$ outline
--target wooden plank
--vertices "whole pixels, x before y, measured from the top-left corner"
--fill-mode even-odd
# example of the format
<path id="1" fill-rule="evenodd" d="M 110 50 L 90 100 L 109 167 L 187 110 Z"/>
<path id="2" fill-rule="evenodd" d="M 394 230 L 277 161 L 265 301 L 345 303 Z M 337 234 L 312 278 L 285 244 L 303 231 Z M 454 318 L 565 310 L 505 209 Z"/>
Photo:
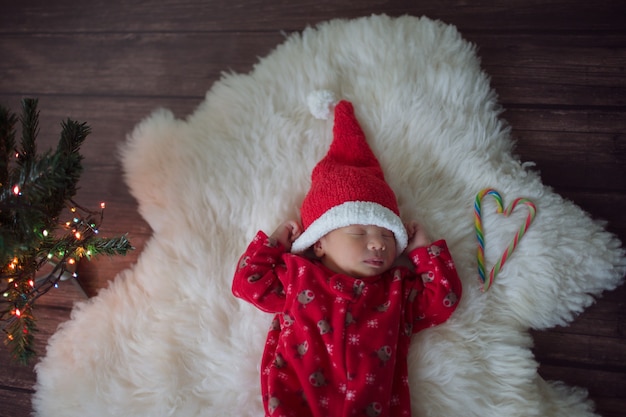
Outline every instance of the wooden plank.
<path id="1" fill-rule="evenodd" d="M 604 417 L 624 417 L 624 411 L 626 408 L 626 401 L 622 398 L 612 398 L 596 397 L 595 406 L 596 412 L 600 415 Z"/>
<path id="2" fill-rule="evenodd" d="M 595 220 L 607 222 L 606 229 L 611 232 L 616 234 L 620 238 L 622 242 L 626 242 L 626 218 L 624 215 L 626 208 L 626 196 L 622 193 L 604 193 L 600 191 L 573 189 L 560 189 L 558 188 L 554 190 L 567 199 L 568 199 L 576 204 L 592 216 Z"/>
<path id="3" fill-rule="evenodd" d="M 626 392 L 626 373 L 622 373 L 603 370 L 584 369 L 578 368 L 548 365 L 542 364 L 539 369 L 540 374 L 545 380 L 560 381 L 564 382 L 570 386 L 575 386 L 584 388 L 588 390 L 590 397 L 595 403 L 597 412 L 604 417 L 623 417 L 626 406 L 626 398 L 624 398 L 624 392 Z"/>
<path id="4" fill-rule="evenodd" d="M 11 389 L 0 387 L 0 404 L 2 404 L 2 410 L 0 410 L 0 415 L 4 417 L 31 417 L 31 398 L 32 390 L 27 390 L 27 391 Z"/>
<path id="5" fill-rule="evenodd" d="M 617 157 L 624 153 L 626 139 L 623 134 L 626 130 L 626 121 L 624 117 L 626 110 L 619 108 L 576 108 L 569 106 L 564 106 L 560 108 L 546 108 L 539 106 L 505 108 L 502 117 L 514 127 L 516 134 L 528 131 L 535 132 L 547 131 L 552 132 L 564 132 L 592 134 L 597 133 L 603 133 L 612 135 L 610 149 L 604 149 L 606 153 L 617 152 Z M 570 146 L 569 141 L 563 141 L 565 147 Z M 596 151 L 601 151 L 601 148 L 596 148 Z"/>
<path id="6" fill-rule="evenodd" d="M 598 334 L 607 336 L 620 337 L 626 333 L 626 286 L 623 285 L 612 291 L 606 291 L 596 298 L 596 302 L 586 309 L 576 320 L 578 322 L 587 321 L 586 329 L 577 330 L 573 332 L 585 334 Z M 605 325 L 600 325 L 599 321 L 605 321 Z M 566 329 L 570 329 L 574 326 L 570 326 Z"/>
<path id="7" fill-rule="evenodd" d="M 559 371 L 559 376 L 552 375 L 549 379 L 566 379 L 571 377 L 567 373 L 571 368 L 575 368 L 577 374 L 581 368 L 592 373 L 598 372 L 622 379 L 622 385 L 626 384 L 626 340 L 624 336 L 626 328 L 626 303 L 624 299 L 626 292 L 626 287 L 622 286 L 616 290 L 605 293 L 595 304 L 588 308 L 569 325 L 565 327 L 557 327 L 543 331 L 531 331 L 534 342 L 533 352 L 543 367 Z M 590 382 L 596 385 L 604 380 L 574 380 L 573 383 Z"/>
<path id="8" fill-rule="evenodd" d="M 0 37 L 0 55 L 12 58 L 0 61 L 0 73 L 4 74 L 0 86 L 0 94 L 27 94 L 37 96 L 56 94 L 111 96 L 191 97 L 200 99 L 224 70 L 247 73 L 258 60 L 284 41 L 283 35 L 277 31 L 256 33 L 108 33 L 10 34 Z M 532 36 L 526 34 L 488 35 L 482 34 L 468 37 L 477 43 L 485 71 L 491 76 L 493 85 L 506 107 L 534 104 L 558 106 L 623 106 L 626 102 L 626 81 L 623 76 L 623 69 L 626 64 L 626 34 L 612 33 L 602 36 L 603 42 L 598 45 L 596 35 L 577 35 L 573 41 L 570 36 L 555 34 Z"/>
<path id="9" fill-rule="evenodd" d="M 301 0 L 297 2 L 282 0 L 269 2 L 254 0 L 243 0 L 236 2 L 213 1 L 141 0 L 130 2 L 115 0 L 104 2 L 61 0 L 51 2 L 44 0 L 35 0 L 27 2 L 11 2 L 3 6 L 3 12 L 0 16 L 0 31 L 7 33 L 18 32 L 32 32 L 173 31 L 216 31 L 249 30 L 253 31 L 276 30 L 295 30 L 333 18 L 349 18 L 384 13 L 395 16 L 409 14 L 443 20 L 469 30 L 492 31 L 547 30 L 552 31 L 609 30 L 618 28 L 624 14 L 624 3 L 618 0 L 601 0 L 591 3 L 566 1 L 512 0 L 500 4 L 487 0 L 442 0 L 435 2 L 408 2 L 404 0 L 364 0 L 356 2 L 345 0 Z"/>
<path id="10" fill-rule="evenodd" d="M 560 334 L 575 335 L 591 335 L 606 338 L 621 339 L 623 349 L 626 350 L 626 340 L 623 340 L 623 335 L 626 334 L 626 303 L 624 300 L 626 296 L 626 286 L 622 285 L 618 289 L 604 293 L 596 302 L 579 315 L 575 320 L 565 327 L 560 326 L 544 331 L 533 331 L 533 335 L 535 335 L 542 340 L 541 343 L 549 343 L 551 338 L 558 339 Z M 552 333 L 546 337 L 542 333 Z"/>
<path id="11" fill-rule="evenodd" d="M 580 366 L 601 369 L 613 369 L 618 372 L 626 373 L 626 340 L 614 337 L 604 337 L 593 334 L 589 335 L 582 335 L 559 332 L 540 332 L 534 334 L 535 348 L 536 357 L 540 362 L 545 364 L 560 363 L 572 365 L 573 361 Z"/>
<path id="12" fill-rule="evenodd" d="M 124 96 L 185 97 L 201 98 L 215 80 L 225 71 L 248 72 L 257 61 L 259 56 L 264 56 L 285 39 L 278 31 L 270 33 L 230 33 L 226 34 L 204 33 L 159 33 L 155 34 L 109 33 L 6 35 L 0 37 L 0 55 L 12 58 L 0 61 L 0 71 L 3 75 L 1 91 L 11 94 L 27 94 L 39 96 L 53 94 Z"/>
<path id="13" fill-rule="evenodd" d="M 34 365 L 21 365 L 14 362 L 11 358 L 6 346 L 2 345 L 0 348 L 0 362 L 3 374 L 0 384 L 0 391 L 19 392 L 32 392 L 36 379 L 36 375 L 34 371 Z M 40 332 L 36 337 L 36 341 L 39 339 L 43 339 L 47 342 L 47 337 Z M 42 344 L 37 342 L 38 348 L 38 354 L 41 354 Z"/>
<path id="14" fill-rule="evenodd" d="M 533 127 L 534 116 L 541 118 L 550 116 L 550 111 L 525 112 L 524 118 L 514 114 L 516 124 L 512 132 L 512 137 L 516 142 L 515 152 L 521 160 L 534 162 L 544 181 L 556 187 L 588 189 L 594 189 L 598 192 L 626 192 L 626 135 L 607 132 L 593 133 L 523 130 Z M 573 120 L 567 129 L 576 130 L 575 118 L 585 113 L 573 112 L 567 116 Z M 626 111 L 622 116 L 626 117 Z"/>
<path id="15" fill-rule="evenodd" d="M 601 37 L 585 34 L 536 34 L 518 33 L 499 35 L 481 33 L 471 34 L 465 36 L 468 40 L 476 44 L 483 68 L 489 76 L 504 106 L 526 104 L 589 106 L 623 106 L 626 102 L 626 80 L 623 76 L 623 69 L 626 64 L 626 37 L 623 33 L 609 34 Z"/>
<path id="16" fill-rule="evenodd" d="M 626 135 L 620 133 L 621 126 L 612 126 L 616 131 L 592 132 L 577 132 L 579 123 L 575 121 L 578 117 L 588 119 L 589 112 L 573 111 L 561 111 L 558 117 L 562 118 L 566 117 L 573 120 L 567 124 L 567 130 L 558 130 L 548 125 L 543 128 L 541 119 L 551 118 L 553 111 L 537 109 L 533 111 L 524 110 L 524 115 L 516 114 L 517 110 L 508 111 L 508 116 L 515 118 L 515 125 L 512 131 L 512 137 L 516 143 L 516 151 L 520 154 L 533 159 L 546 154 L 556 158 L 555 161 L 566 161 L 584 162 L 590 164 L 620 166 L 626 156 Z M 626 117 L 626 111 L 620 115 Z M 618 182 L 621 178 L 615 178 Z M 620 116 L 617 112 L 616 118 Z M 586 129 L 593 130 L 587 126 Z"/>
<path id="17" fill-rule="evenodd" d="M 626 111 L 606 109 L 550 109 L 530 108 L 514 108 L 506 111 L 502 117 L 513 127 L 512 136 L 516 141 L 516 151 L 521 160 L 535 162 L 544 182 L 558 189 L 592 189 L 597 193 L 604 193 L 609 200 L 621 200 L 621 196 L 612 194 L 626 192 Z M 600 205 L 595 204 L 593 211 L 598 210 L 603 213 L 601 217 L 611 221 L 623 218 L 618 213 L 623 212 L 625 205 L 614 207 L 607 202 Z"/>

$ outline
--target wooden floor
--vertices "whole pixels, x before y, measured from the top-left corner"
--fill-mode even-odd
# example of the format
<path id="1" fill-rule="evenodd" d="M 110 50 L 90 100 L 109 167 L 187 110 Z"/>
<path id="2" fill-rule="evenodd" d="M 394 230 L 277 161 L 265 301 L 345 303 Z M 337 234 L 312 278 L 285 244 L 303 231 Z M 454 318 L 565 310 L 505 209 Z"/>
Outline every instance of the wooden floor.
<path id="1" fill-rule="evenodd" d="M 82 0 L 38 0 L 16 1 L 0 0 L 0 103 L 17 110 L 22 97 L 40 97 L 41 118 L 40 150 L 56 141 L 61 120 L 68 117 L 91 124 L 93 132 L 83 147 L 85 170 L 78 199 L 83 206 L 97 207 L 102 200 L 108 204 L 103 234 L 128 233 L 137 250 L 126 258 L 105 259 L 80 266 L 82 290 L 90 297 L 136 260 L 152 231 L 138 214 L 136 204 L 126 188 L 116 156 L 117 147 L 134 125 L 156 107 L 168 107 L 180 118 L 191 112 L 222 71 L 245 72 L 283 40 L 286 34 L 334 17 L 351 18 L 375 13 L 424 15 L 456 25 L 465 38 L 477 44 L 483 65 L 506 110 L 503 117 L 511 123 L 521 159 L 536 162 L 544 182 L 598 218 L 608 221 L 608 228 L 626 242 L 626 3 L 622 0 L 514 0 L 502 1 L 470 0 L 365 0 L 361 1 L 315 0 L 239 1 L 211 0 Z M 568 327 L 533 333 L 542 376 L 587 388 L 601 416 L 626 416 L 626 285 L 606 294 Z M 30 416 L 30 397 L 36 377 L 32 366 L 25 368 L 10 363 L 4 349 L 0 353 L 0 416 Z M 39 318 L 38 349 L 43 355 L 48 337 L 69 317 L 72 303 L 86 297 L 79 286 L 67 281 L 60 288 L 42 298 L 36 310 Z"/>

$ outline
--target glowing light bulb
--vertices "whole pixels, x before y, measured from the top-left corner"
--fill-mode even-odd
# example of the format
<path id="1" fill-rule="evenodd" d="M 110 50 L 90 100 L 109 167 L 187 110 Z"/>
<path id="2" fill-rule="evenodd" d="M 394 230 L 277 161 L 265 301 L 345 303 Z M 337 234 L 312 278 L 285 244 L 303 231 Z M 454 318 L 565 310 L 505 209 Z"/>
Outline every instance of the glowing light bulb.
<path id="1" fill-rule="evenodd" d="M 106 202 L 101 202 L 100 207 L 102 208 L 100 209 L 105 209 L 106 204 L 104 203 Z"/>
<path id="2" fill-rule="evenodd" d="M 19 195 L 20 193 L 20 189 L 18 185 L 15 185 L 13 189 L 13 191 L 15 195 Z"/>
<path id="3" fill-rule="evenodd" d="M 75 235 L 76 239 L 80 239 L 81 238 L 81 234 L 80 232 L 76 232 Z"/>
<path id="4" fill-rule="evenodd" d="M 43 236 L 46 237 L 48 236 L 49 232 L 46 230 L 43 231 Z"/>
<path id="5" fill-rule="evenodd" d="M 19 317 L 21 316 L 21 312 L 20 310 L 16 308 L 14 312 L 15 316 Z"/>

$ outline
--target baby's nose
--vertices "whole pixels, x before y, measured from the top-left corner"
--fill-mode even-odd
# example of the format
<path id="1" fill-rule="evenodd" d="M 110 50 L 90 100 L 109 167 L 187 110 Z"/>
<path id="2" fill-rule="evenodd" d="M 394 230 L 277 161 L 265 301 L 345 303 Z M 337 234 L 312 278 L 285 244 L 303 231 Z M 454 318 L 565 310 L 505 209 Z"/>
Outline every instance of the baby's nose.
<path id="1" fill-rule="evenodd" d="M 377 237 L 373 237 L 369 240 L 368 247 L 371 250 L 385 250 L 386 248 L 383 239 Z"/>

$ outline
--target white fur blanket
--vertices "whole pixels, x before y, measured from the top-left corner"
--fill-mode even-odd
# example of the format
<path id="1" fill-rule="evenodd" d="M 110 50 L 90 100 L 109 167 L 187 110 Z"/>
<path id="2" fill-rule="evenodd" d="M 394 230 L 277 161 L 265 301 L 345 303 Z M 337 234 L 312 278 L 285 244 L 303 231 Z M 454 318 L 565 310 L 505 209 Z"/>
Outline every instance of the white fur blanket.
<path id="1" fill-rule="evenodd" d="M 305 99 L 312 90 L 327 89 L 354 103 L 356 114 L 398 197 L 403 218 L 423 222 L 432 236 L 446 238 L 464 284 L 464 297 L 450 322 L 415 336 L 409 361 L 414 416 L 561 416 L 574 417 L 594 415 L 584 391 L 540 379 L 530 347 L 532 342 L 527 330 L 565 324 L 592 302 L 593 296 L 619 285 L 624 274 L 624 254 L 618 241 L 580 209 L 551 191 L 513 155 L 508 127 L 499 118 L 499 106 L 472 48 L 453 27 L 424 18 L 375 16 L 349 21 L 331 21 L 291 36 L 247 74 L 227 74 L 211 88 L 201 106 L 185 120 L 176 120 L 168 110 L 157 110 L 137 126 L 121 152 L 127 181 L 154 233 L 135 266 L 117 276 L 112 285 L 94 298 L 76 306 L 71 317 L 50 340 L 47 355 L 37 367 L 38 377 L 34 406 L 39 416 L 262 416 L 258 366 L 271 317 L 232 297 L 230 289 L 235 262 L 258 228 L 269 232 L 283 219 L 295 217 L 313 167 L 329 148 L 332 122 L 313 119 Z M 472 204 L 475 194 L 485 187 L 497 188 L 507 203 L 517 196 L 532 198 L 538 207 L 537 219 L 489 291 L 482 293 L 478 281 Z M 527 214 L 522 208 L 509 217 L 485 215 L 487 265 L 493 264 Z M 484 213 L 494 210 L 493 201 L 485 199 Z"/>

